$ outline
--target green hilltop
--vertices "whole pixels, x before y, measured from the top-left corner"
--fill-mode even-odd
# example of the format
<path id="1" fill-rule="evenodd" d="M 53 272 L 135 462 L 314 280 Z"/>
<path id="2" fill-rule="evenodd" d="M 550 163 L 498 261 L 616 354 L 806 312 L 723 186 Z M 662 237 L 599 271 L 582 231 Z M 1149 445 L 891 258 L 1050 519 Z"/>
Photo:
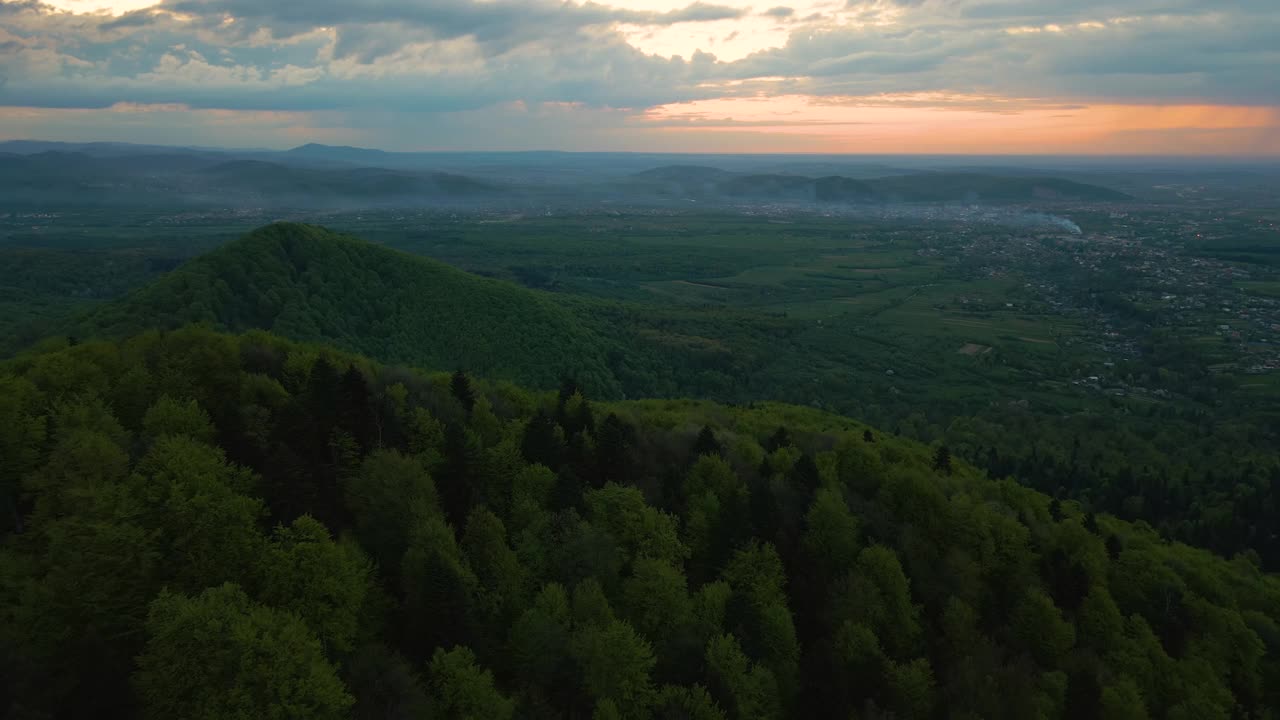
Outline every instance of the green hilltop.
<path id="1" fill-rule="evenodd" d="M 849 322 L 824 324 L 723 305 L 692 306 L 646 305 L 542 291 L 462 272 L 444 264 L 310 226 L 273 224 L 181 267 L 124 299 L 107 304 L 63 330 L 74 338 L 120 337 L 152 329 L 172 329 L 195 323 L 228 331 L 265 330 L 296 340 L 323 343 L 388 362 L 448 372 L 458 368 L 545 391 L 570 378 L 597 399 L 693 397 L 746 405 L 773 400 L 824 407 L 915 437 L 948 443 L 958 456 L 983 465 L 997 476 L 1014 475 L 1037 489 L 1156 526 L 1161 533 L 1225 554 L 1256 550 L 1264 567 L 1274 567 L 1280 555 L 1271 517 L 1277 469 L 1265 435 L 1269 409 L 1261 406 L 1207 431 L 1191 408 L 1172 413 L 1115 411 L 1115 405 L 1054 395 L 1033 383 L 1019 366 L 977 366 L 968 356 L 943 357 L 937 351 L 946 338 L 912 353 L 881 335 L 895 330 L 887 323 L 861 331 Z M 1036 406 L 1016 404 L 1028 396 Z"/>
<path id="2" fill-rule="evenodd" d="M 264 329 L 298 340 L 324 342 L 389 361 L 443 369 L 459 367 L 540 387 L 555 387 L 563 377 L 573 377 L 600 396 L 619 396 L 619 385 L 608 363 L 610 344 L 550 294 L 462 272 L 442 263 L 308 225 L 276 222 L 184 265 L 151 284 L 90 314 L 75 330 L 82 335 L 123 335 L 149 328 L 174 328 L 198 322 L 229 331 Z"/>
<path id="3" fill-rule="evenodd" d="M 185 264 L 148 285 L 69 324 L 65 334 L 77 337 L 119 337 L 148 329 L 172 329 L 195 323 L 226 331 L 267 330 L 299 341 L 322 342 L 386 361 L 440 370 L 463 369 L 544 389 L 556 387 L 570 377 L 597 398 L 702 395 L 740 401 L 747 391 L 763 390 L 767 399 L 785 399 L 789 392 L 779 386 L 788 371 L 787 362 L 776 355 L 777 320 L 757 320 L 731 310 L 667 309 L 536 290 L 506 281 L 474 275 L 432 259 L 395 250 L 316 226 L 284 222 L 269 225 Z"/>

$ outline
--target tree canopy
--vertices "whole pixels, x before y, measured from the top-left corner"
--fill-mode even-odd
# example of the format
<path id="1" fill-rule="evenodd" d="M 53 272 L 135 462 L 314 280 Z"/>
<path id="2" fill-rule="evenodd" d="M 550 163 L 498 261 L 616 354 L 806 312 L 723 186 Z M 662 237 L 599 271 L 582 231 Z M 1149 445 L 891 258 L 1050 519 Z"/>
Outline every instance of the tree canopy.
<path id="1" fill-rule="evenodd" d="M 1280 582 L 1245 555 L 1227 559 L 1163 538 L 1152 529 L 988 475 L 955 454 L 940 464 L 937 449 L 877 431 L 847 418 L 787 405 L 728 406 L 692 401 L 598 402 L 582 392 L 531 391 L 467 374 L 467 408 L 451 375 L 422 373 L 256 331 L 238 337 L 192 327 L 28 353 L 0 365 L 0 471 L 8 516 L 0 542 L 0 693 L 7 717 L 31 719 L 90 715 L 163 717 L 760 718 L 1269 718 L 1280 708 Z"/>

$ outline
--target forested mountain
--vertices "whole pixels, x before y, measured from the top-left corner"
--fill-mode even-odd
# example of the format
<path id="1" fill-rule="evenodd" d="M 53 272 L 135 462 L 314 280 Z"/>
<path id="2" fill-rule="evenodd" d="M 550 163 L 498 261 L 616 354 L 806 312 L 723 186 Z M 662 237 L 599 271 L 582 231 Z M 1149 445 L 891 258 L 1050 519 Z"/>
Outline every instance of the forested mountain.
<path id="1" fill-rule="evenodd" d="M 0 367 L 0 437 L 6 511 L 0 555 L 0 675 L 8 718 L 103 716 L 316 718 L 511 717 L 680 718 L 1265 718 L 1280 702 L 1280 582 L 1243 560 L 1228 562 L 1129 524 L 982 474 L 948 455 L 840 417 L 783 405 L 731 408 L 693 401 L 593 404 L 568 382 L 557 395 L 483 383 L 463 374 L 426 375 L 258 332 L 238 337 L 191 329 L 28 353 Z"/>
<path id="2" fill-rule="evenodd" d="M 594 392 L 611 397 L 621 394 L 609 357 L 610 344 L 547 294 L 465 273 L 438 262 L 388 249 L 312 226 L 278 222 L 194 260 L 122 300 L 98 310 L 75 329 L 80 336 L 120 335 L 152 328 L 172 328 L 198 321 L 229 330 L 263 329 L 301 340 L 324 341 L 384 359 L 440 369 L 460 365 L 486 374 L 553 388 L 563 377 L 574 376 Z"/>
<path id="3" fill-rule="evenodd" d="M 1073 498 L 1094 509 L 1149 523 L 1161 533 L 1228 556 L 1251 551 L 1268 570 L 1280 567 L 1280 469 L 1273 454 L 1274 409 L 1237 415 L 1224 409 L 1212 423 L 1199 407 L 1142 414 L 1034 412 L 1013 403 L 999 402 L 1010 390 L 971 370 L 950 369 L 944 378 L 910 358 L 880 355 L 868 337 L 724 308 L 672 309 L 548 293 L 465 273 L 440 263 L 306 225 L 276 223 L 192 261 L 120 301 L 106 304 L 65 330 L 74 338 L 119 337 L 154 328 L 173 329 L 192 322 L 232 331 L 263 329 L 297 340 L 322 342 L 387 361 L 440 370 L 459 367 L 540 389 L 556 388 L 564 377 L 572 377 L 595 398 L 698 397 L 743 404 L 763 399 L 808 403 L 821 394 L 826 404 L 910 435 L 943 442 L 996 477 L 1012 476 L 1060 499 Z M 901 382 L 885 383 L 884 366 L 896 367 Z M 936 431 L 921 430 L 929 417 L 944 425 Z"/>

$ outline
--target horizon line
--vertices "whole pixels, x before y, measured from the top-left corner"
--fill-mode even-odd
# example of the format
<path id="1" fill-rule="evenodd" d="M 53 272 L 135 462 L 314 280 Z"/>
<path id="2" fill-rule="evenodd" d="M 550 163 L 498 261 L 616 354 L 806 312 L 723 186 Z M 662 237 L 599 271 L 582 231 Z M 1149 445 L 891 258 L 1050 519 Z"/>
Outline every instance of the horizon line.
<path id="1" fill-rule="evenodd" d="M 0 146 L 23 143 L 57 145 L 105 145 L 161 148 L 210 152 L 273 153 L 286 153 L 310 147 L 401 155 L 531 154 L 601 155 L 723 156 L 728 157 L 827 157 L 850 158 L 1036 158 L 1102 160 L 1140 160 L 1225 161 L 1267 163 L 1280 163 L 1280 155 L 1206 154 L 1162 154 L 1152 153 L 1127 155 L 1106 153 L 1025 153 L 1021 152 L 993 153 L 938 152 L 924 153 L 901 152 L 895 153 L 790 152 L 730 151 L 619 150 L 507 149 L 445 149 L 389 150 L 381 148 L 308 142 L 285 148 L 211 146 L 188 144 L 146 143 L 110 140 L 49 140 L 34 138 L 11 138 L 0 141 Z"/>

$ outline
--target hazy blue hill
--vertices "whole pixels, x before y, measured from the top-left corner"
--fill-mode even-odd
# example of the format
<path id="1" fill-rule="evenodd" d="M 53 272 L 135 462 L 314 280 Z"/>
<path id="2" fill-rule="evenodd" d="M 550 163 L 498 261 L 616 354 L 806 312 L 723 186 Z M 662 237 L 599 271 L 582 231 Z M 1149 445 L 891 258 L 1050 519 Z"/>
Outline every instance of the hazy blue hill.
<path id="1" fill-rule="evenodd" d="M 814 188 L 816 198 L 821 201 L 851 201 L 867 199 L 875 194 L 875 188 L 866 181 L 841 176 L 830 176 L 819 178 L 815 181 Z"/>
<path id="2" fill-rule="evenodd" d="M 137 174 L 172 174 L 192 172 L 211 166 L 221 161 L 221 157 L 216 155 L 171 153 L 151 153 L 110 160 L 99 160 L 103 163 L 112 162 L 109 167 L 126 173 Z"/>
<path id="3" fill-rule="evenodd" d="M 569 374 L 605 397 L 621 393 L 607 362 L 610 346 L 570 311 L 557 304 L 551 296 L 505 282 L 474 276 L 427 258 L 409 255 L 313 226 L 279 223 L 258 229 L 243 238 L 195 260 L 121 300 L 99 309 L 81 324 L 79 333 L 120 335 L 153 327 L 172 328 L 197 321 L 228 330 L 267 329 L 299 340 L 328 342 L 386 360 L 448 370 L 458 366 L 547 388 Z"/>
<path id="4" fill-rule="evenodd" d="M 27 155 L 11 154 L 3 158 L 3 167 L 6 176 L 18 173 L 27 173 L 34 177 L 40 177 L 66 174 L 74 170 L 83 171 L 96 170 L 104 166 L 93 157 L 83 153 L 50 150 Z"/>
<path id="5" fill-rule="evenodd" d="M 828 160 L 801 158 L 782 161 L 762 162 L 756 167 L 749 168 L 749 172 L 761 174 L 784 174 L 816 177 L 839 176 L 862 180 L 911 173 L 905 166 L 880 162 L 872 162 L 865 158 L 849 157 L 842 159 L 832 159 Z"/>
<path id="6" fill-rule="evenodd" d="M 714 167 L 694 165 L 672 165 L 654 168 L 634 174 L 632 178 L 639 181 L 680 182 L 690 181 L 701 182 L 722 180 L 731 174 L 727 171 Z"/>
<path id="7" fill-rule="evenodd" d="M 733 175 L 719 168 L 695 165 L 671 165 L 653 168 L 629 176 L 619 184 L 618 189 L 623 193 L 643 200 L 647 194 L 670 198 L 696 198 L 719 194 L 718 184 Z"/>
<path id="8" fill-rule="evenodd" d="M 219 154 L 181 151 L 163 152 L 148 150 L 130 155 L 97 155 L 86 152 L 51 149 L 30 153 L 0 153 L 0 189 L 10 203 L 67 206 L 100 205 L 136 206 L 241 205 L 292 207 L 379 206 L 416 206 L 436 203 L 502 199 L 511 193 L 498 185 L 457 174 L 363 166 L 357 167 L 291 164 Z"/>
<path id="9" fill-rule="evenodd" d="M 916 202 L 982 201 L 989 202 L 1075 200 L 1110 202 L 1131 199 L 1126 194 L 1104 187 L 1051 177 L 1013 177 L 971 173 L 921 173 L 909 175 L 881 178 L 871 181 L 881 195 L 888 198 Z"/>
<path id="10" fill-rule="evenodd" d="M 211 183 L 213 188 L 224 188 L 230 192 L 239 194 L 248 193 L 262 194 L 297 193 L 309 194 L 322 193 L 328 194 L 339 191 L 340 176 L 329 171 L 321 171 L 258 160 L 234 160 L 206 168 L 197 175 Z"/>
<path id="11" fill-rule="evenodd" d="M 112 167 L 113 163 L 78 152 L 44 151 L 28 155 L 8 155 L 0 158 L 0 190 L 8 203 L 40 201 L 51 198 L 66 198 L 76 204 L 110 201 L 113 186 L 123 185 L 125 181 L 120 172 Z"/>
<path id="12" fill-rule="evenodd" d="M 721 183 L 719 189 L 723 194 L 737 198 L 770 199 L 813 199 L 814 185 L 813 179 L 800 176 L 769 174 L 771 175 L 750 175 L 734 177 Z"/>
<path id="13" fill-rule="evenodd" d="M 700 199 L 724 199 L 737 201 L 853 203 L 874 202 L 985 202 L 990 203 L 1076 200 L 1110 202 L 1131 199 L 1123 193 L 1103 187 L 1059 178 L 1024 175 L 996 175 L 976 173 L 949 173 L 927 172 L 872 178 L 853 178 L 841 175 L 831 175 L 815 178 L 797 174 L 769 173 L 740 174 L 709 166 L 673 165 L 660 167 L 632 175 L 627 186 L 631 190 Z"/>
<path id="14" fill-rule="evenodd" d="M 875 193 L 874 188 L 866 182 L 846 177 L 832 176 L 815 179 L 801 176 L 776 174 L 763 175 L 752 175 L 736 177 L 721 184 L 720 189 L 726 195 L 737 198 L 748 198 L 764 200 L 787 200 L 831 202 L 853 202 L 871 200 Z"/>
<path id="15" fill-rule="evenodd" d="M 185 178 L 219 161 L 221 156 L 179 153 L 145 153 L 121 157 L 99 156 L 77 151 L 45 150 L 37 153 L 0 155 L 0 192 L 4 193 L 3 200 L 16 204 L 67 206 L 184 206 L 190 200 L 179 192 Z"/>
<path id="16" fill-rule="evenodd" d="M 29 155 L 47 152 L 79 153 L 97 157 L 115 157 L 134 156 L 144 154 L 221 154 L 228 151 L 175 146 L 103 142 L 66 142 L 31 140 L 11 140 L 0 142 L 0 152 Z"/>
<path id="17" fill-rule="evenodd" d="M 282 152 L 283 156 L 290 159 L 303 159 L 313 161 L 322 161 L 336 163 L 345 163 L 361 165 L 376 164 L 396 159 L 399 153 L 391 153 L 381 150 L 344 146 L 332 146 L 314 143 L 310 143 Z"/>
<path id="18" fill-rule="evenodd" d="M 849 167 L 852 176 L 837 171 L 819 176 L 773 170 L 745 172 L 744 157 L 725 156 L 723 168 L 698 162 L 722 162 L 702 157 L 632 172 L 637 164 L 658 161 L 659 156 L 533 153 L 394 153 L 360 148 L 306 145 L 283 152 L 226 151 L 103 144 L 0 143 L 0 189 L 11 204 L 78 206 L 264 207 L 302 209 L 417 207 L 439 205 L 579 203 L 605 199 L 640 205 L 686 200 L 707 202 L 818 203 L 966 202 L 1013 203 L 1068 201 L 1112 202 L 1130 200 L 1128 195 L 1105 187 L 1041 174 L 939 171 L 868 177 L 869 167 Z M 838 164 L 813 162 L 805 168 L 837 170 Z"/>
<path id="19" fill-rule="evenodd" d="M 416 173 L 373 167 L 332 169 L 292 166 L 258 160 L 234 160 L 205 169 L 199 174 L 211 184 L 210 190 L 221 190 L 229 196 L 249 194 L 273 200 L 307 203 L 320 201 L 341 202 L 345 200 L 358 199 L 377 203 L 422 201 L 438 197 L 492 196 L 500 192 L 496 186 L 463 176 L 444 173 Z"/>
<path id="20" fill-rule="evenodd" d="M 0 153 L 0 173 L 7 177 L 21 174 L 19 179 L 34 180 L 53 180 L 66 183 L 108 179 L 122 180 L 135 177 L 159 174 L 170 175 L 198 171 L 220 161 L 218 156 L 169 152 L 143 153 L 126 157 L 104 157 L 78 151 L 49 150 L 30 154 Z"/>

